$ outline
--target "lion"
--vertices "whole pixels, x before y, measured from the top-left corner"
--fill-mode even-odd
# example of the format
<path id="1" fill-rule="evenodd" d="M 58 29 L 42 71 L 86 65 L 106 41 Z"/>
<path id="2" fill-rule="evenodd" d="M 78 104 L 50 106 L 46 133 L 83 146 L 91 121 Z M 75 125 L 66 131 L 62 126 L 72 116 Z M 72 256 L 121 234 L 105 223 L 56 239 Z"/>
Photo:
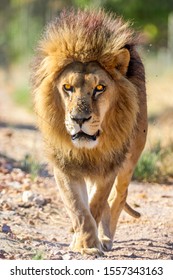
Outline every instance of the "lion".
<path id="1" fill-rule="evenodd" d="M 103 251 L 111 250 L 117 224 L 121 212 L 124 208 L 132 216 L 139 218 L 140 214 L 131 208 L 126 201 L 128 189 L 136 164 L 145 145 L 147 130 L 147 110 L 144 66 L 136 49 L 138 42 L 138 37 L 128 22 L 124 22 L 122 18 L 102 10 L 69 11 L 65 10 L 53 21 L 47 27 L 38 45 L 32 72 L 32 79 L 34 106 L 38 119 L 38 125 L 43 135 L 48 159 L 53 165 L 54 175 L 60 194 L 71 220 L 74 234 L 71 246 L 71 250 L 85 254 L 103 255 Z"/>

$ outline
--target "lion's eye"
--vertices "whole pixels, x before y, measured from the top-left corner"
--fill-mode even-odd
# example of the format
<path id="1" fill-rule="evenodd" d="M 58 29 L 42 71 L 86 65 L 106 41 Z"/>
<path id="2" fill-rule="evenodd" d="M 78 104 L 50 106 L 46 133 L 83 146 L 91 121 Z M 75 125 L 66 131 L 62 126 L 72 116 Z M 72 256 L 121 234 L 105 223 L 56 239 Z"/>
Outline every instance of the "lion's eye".
<path id="1" fill-rule="evenodd" d="M 96 86 L 95 89 L 96 92 L 103 92 L 105 90 L 105 86 L 101 84 L 100 84 Z"/>
<path id="2" fill-rule="evenodd" d="M 105 91 L 106 88 L 107 87 L 101 84 L 98 84 L 95 88 L 93 92 L 93 96 L 95 100 L 97 97 L 98 96 L 100 96 L 98 95 Z"/>
<path id="3" fill-rule="evenodd" d="M 64 83 L 63 88 L 66 92 L 73 92 L 74 88 L 74 87 L 69 84 L 65 84 Z"/>

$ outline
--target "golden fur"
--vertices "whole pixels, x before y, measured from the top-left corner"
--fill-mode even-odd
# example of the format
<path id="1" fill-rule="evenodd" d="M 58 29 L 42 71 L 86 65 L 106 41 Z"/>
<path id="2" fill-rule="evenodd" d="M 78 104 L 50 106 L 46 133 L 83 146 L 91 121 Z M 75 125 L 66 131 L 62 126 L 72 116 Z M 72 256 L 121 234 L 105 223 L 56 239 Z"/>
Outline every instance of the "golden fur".
<path id="1" fill-rule="evenodd" d="M 32 77 L 35 110 L 38 116 L 38 123 L 46 142 L 48 156 L 54 165 L 55 176 L 63 200 L 71 218 L 74 231 L 74 238 L 71 246 L 73 250 L 83 253 L 100 254 L 104 248 L 106 250 L 111 248 L 114 234 L 118 218 L 123 207 L 132 214 L 137 215 L 126 203 L 127 189 L 135 166 L 145 143 L 147 128 L 145 84 L 144 68 L 135 48 L 136 40 L 133 30 L 119 18 L 107 14 L 101 11 L 94 11 L 62 12 L 60 16 L 49 25 L 39 44 Z M 97 92 L 96 98 L 94 92 L 100 83 L 104 84 L 104 92 Z M 73 91 L 69 92 L 64 90 L 64 85 L 72 86 Z M 82 136 L 74 138 L 82 132 Z M 96 233 L 99 226 L 99 235 Z"/>

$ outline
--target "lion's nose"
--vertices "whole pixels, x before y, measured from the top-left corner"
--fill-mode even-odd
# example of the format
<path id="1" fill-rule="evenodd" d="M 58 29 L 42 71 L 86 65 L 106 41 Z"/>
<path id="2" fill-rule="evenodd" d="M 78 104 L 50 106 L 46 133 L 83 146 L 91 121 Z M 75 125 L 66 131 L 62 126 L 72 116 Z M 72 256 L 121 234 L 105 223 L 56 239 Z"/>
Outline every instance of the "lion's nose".
<path id="1" fill-rule="evenodd" d="M 91 118 L 91 116 L 87 117 L 88 118 L 84 117 L 86 118 L 82 117 L 84 118 L 76 116 L 71 116 L 71 119 L 77 123 L 77 125 L 78 123 L 80 127 L 81 127 L 83 123 L 89 121 Z"/>

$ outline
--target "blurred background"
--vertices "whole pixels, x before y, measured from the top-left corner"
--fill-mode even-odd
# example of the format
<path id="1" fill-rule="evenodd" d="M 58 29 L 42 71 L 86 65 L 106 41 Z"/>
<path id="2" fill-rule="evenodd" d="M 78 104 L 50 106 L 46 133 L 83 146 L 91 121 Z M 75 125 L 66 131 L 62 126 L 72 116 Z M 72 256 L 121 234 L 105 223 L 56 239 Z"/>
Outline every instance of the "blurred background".
<path id="1" fill-rule="evenodd" d="M 149 127 L 147 145 L 135 172 L 134 179 L 145 181 L 173 183 L 173 69 L 173 0 L 94 0 L 0 0 L 0 105 L 0 135 L 3 127 L 12 127 L 17 114 L 11 104 L 16 106 L 20 112 L 20 108 L 26 111 L 28 115 L 32 115 L 32 105 L 29 87 L 30 64 L 32 59 L 37 42 L 40 37 L 45 25 L 53 18 L 58 15 L 63 8 L 78 7 L 82 8 L 87 7 L 102 7 L 106 10 L 123 16 L 124 19 L 133 22 L 133 26 L 136 30 L 141 32 L 143 40 L 143 46 L 139 46 L 139 51 L 146 69 L 146 77 L 148 101 Z M 30 122 L 30 117 L 23 118 L 23 114 L 19 116 L 17 122 Z M 1 146 L 1 153 L 6 153 L 5 148 Z"/>

